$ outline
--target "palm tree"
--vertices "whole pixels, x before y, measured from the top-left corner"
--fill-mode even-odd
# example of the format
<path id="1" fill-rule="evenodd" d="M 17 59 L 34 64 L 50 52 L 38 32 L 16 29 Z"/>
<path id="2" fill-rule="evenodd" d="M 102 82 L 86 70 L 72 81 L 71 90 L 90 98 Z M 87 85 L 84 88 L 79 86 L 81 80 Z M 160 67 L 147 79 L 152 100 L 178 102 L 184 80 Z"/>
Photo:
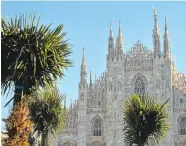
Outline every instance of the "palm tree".
<path id="1" fill-rule="evenodd" d="M 34 127 L 34 133 L 35 131 L 38 135 L 42 134 L 42 146 L 48 145 L 48 138 L 49 134 L 53 135 L 55 137 L 59 131 L 61 131 L 65 123 L 65 110 L 62 104 L 63 99 L 66 98 L 65 96 L 60 94 L 57 88 L 52 88 L 48 86 L 47 86 L 42 90 L 40 90 L 32 96 L 35 96 L 29 102 L 30 113 L 31 119 L 35 124 Z"/>
<path id="2" fill-rule="evenodd" d="M 69 45 L 65 39 L 66 34 L 63 30 L 63 25 L 59 25 L 54 29 L 51 28 L 51 25 L 39 25 L 40 17 L 37 19 L 35 15 L 25 16 L 24 14 L 20 14 L 20 15 L 10 19 L 11 20 L 7 20 L 3 18 L 1 20 L 1 27 L 2 25 L 1 34 L 1 59 L 2 65 L 1 72 L 2 70 L 1 78 L 2 94 L 5 94 L 11 86 L 15 87 L 15 95 L 5 106 L 11 102 L 14 98 L 14 105 L 21 100 L 21 93 L 28 95 L 36 91 L 39 86 L 43 87 L 47 85 L 47 84 L 52 85 L 53 81 L 64 76 L 64 71 L 67 67 L 71 66 L 72 62 L 67 58 L 71 54 L 71 50 Z"/>
<path id="3" fill-rule="evenodd" d="M 6 120 L 6 125 L 8 136 L 8 137 L 5 141 L 4 146 L 27 146 L 29 145 L 28 140 L 29 135 L 32 130 L 32 125 L 33 125 L 32 121 L 28 118 L 29 114 L 29 110 L 26 103 L 25 98 L 24 96 L 24 99 L 18 103 L 17 103 L 15 107 L 12 111 L 8 118 Z"/>
<path id="4" fill-rule="evenodd" d="M 150 141 L 156 144 L 159 144 L 161 140 L 165 138 L 167 134 L 168 130 L 170 126 L 168 123 L 168 115 L 167 108 L 166 103 L 167 105 L 168 100 L 162 105 L 158 103 L 156 103 L 153 97 L 147 95 L 139 96 L 134 94 L 130 96 L 128 100 L 124 103 L 124 107 L 123 112 L 124 116 L 123 121 L 124 119 L 124 138 L 127 143 L 131 146 L 131 145 L 136 144 L 140 146 L 144 146 L 146 144 L 148 145 Z"/>

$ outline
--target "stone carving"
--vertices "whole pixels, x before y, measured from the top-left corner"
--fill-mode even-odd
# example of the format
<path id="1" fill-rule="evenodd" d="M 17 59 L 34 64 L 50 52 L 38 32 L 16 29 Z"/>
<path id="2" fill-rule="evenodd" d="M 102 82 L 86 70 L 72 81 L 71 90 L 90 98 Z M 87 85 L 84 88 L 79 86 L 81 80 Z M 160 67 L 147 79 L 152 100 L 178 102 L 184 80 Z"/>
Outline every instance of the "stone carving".
<path id="1" fill-rule="evenodd" d="M 149 50 L 145 47 L 138 41 L 131 49 L 131 50 L 126 53 L 125 60 L 125 71 L 135 71 L 144 70 L 148 70 L 152 69 L 153 63 L 153 58 L 152 51 Z"/>

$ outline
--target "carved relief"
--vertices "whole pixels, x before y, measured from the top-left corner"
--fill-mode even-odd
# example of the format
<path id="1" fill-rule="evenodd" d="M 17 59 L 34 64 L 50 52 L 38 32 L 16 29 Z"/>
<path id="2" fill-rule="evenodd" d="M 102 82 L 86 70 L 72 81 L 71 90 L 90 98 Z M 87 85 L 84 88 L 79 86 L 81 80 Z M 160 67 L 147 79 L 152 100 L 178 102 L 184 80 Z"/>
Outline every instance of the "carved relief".
<path id="1" fill-rule="evenodd" d="M 125 60 L 125 71 L 132 71 L 147 70 L 151 70 L 153 65 L 153 57 L 152 52 L 153 51 L 149 50 L 138 41 L 131 49 L 131 50 L 126 53 Z"/>

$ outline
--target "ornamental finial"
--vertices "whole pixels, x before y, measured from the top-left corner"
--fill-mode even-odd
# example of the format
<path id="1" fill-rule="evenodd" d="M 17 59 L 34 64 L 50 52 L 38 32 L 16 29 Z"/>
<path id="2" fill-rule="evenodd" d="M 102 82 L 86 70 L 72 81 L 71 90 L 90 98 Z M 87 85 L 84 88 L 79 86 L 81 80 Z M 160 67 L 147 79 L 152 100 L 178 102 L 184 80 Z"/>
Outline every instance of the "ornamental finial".
<path id="1" fill-rule="evenodd" d="M 157 11 L 153 6 L 154 14 L 155 15 L 157 15 Z"/>

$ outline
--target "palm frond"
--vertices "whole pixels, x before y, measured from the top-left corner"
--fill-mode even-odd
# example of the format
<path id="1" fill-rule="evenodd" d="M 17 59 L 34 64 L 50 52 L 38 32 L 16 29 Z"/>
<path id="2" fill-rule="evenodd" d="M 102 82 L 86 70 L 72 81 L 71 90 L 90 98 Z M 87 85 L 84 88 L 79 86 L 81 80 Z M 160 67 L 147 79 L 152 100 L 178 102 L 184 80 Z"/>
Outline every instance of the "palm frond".
<path id="1" fill-rule="evenodd" d="M 161 105 L 155 101 L 153 97 L 147 95 L 139 96 L 135 95 L 131 95 L 128 100 L 124 103 L 124 111 L 123 109 L 124 118 L 123 118 L 125 122 L 124 135 L 125 141 L 130 145 L 135 144 L 133 143 L 140 144 L 148 144 L 148 143 L 150 139 L 156 144 L 160 144 L 161 140 L 165 138 L 168 131 L 169 126 L 168 121 L 168 114 L 167 109 L 165 105 L 166 105 L 168 101 L 165 102 L 165 104 Z"/>
<path id="2" fill-rule="evenodd" d="M 55 80 L 59 78 L 63 78 L 64 74 L 64 70 L 72 65 L 72 61 L 68 58 L 72 51 L 70 46 L 65 38 L 67 33 L 63 32 L 64 25 L 60 25 L 53 29 L 51 24 L 49 25 L 40 24 L 40 17 L 38 17 L 34 14 L 28 15 L 20 14 L 14 18 L 8 19 L 1 18 L 1 28 L 2 26 L 1 35 L 1 39 L 2 47 L 1 51 L 2 71 L 2 79 L 1 83 L 2 89 L 2 94 L 5 94 L 12 84 L 17 85 L 24 85 L 24 94 L 30 94 L 36 91 L 39 86 L 43 87 L 49 84 L 52 85 Z"/>

